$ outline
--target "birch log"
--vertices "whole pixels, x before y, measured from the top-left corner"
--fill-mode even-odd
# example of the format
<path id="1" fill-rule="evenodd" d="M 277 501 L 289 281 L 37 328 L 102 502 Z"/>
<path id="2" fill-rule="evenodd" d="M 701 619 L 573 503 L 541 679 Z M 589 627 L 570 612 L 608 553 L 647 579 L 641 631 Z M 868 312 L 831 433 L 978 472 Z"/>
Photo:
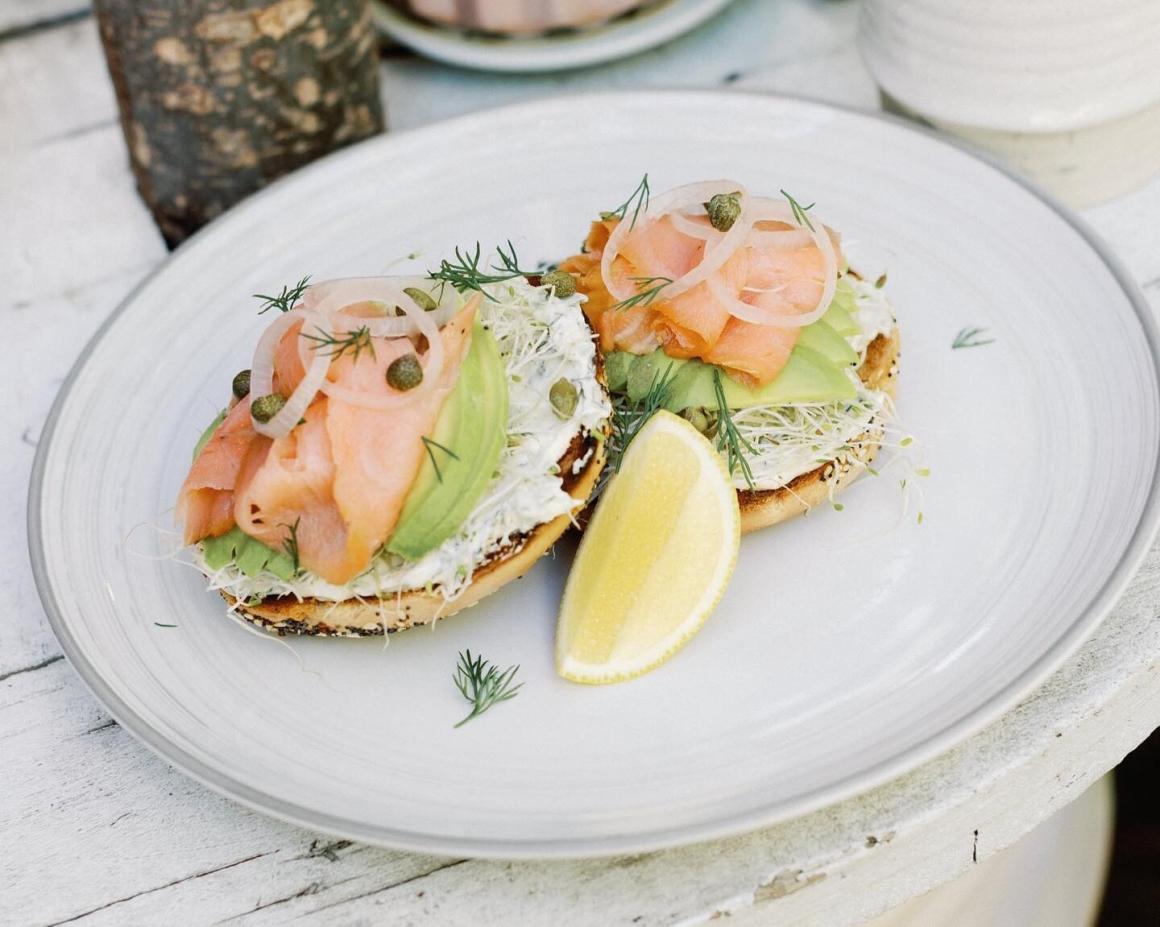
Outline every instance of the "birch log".
<path id="1" fill-rule="evenodd" d="M 378 91 L 375 34 L 365 0 L 94 0 L 101 36 L 120 111 L 121 122 L 138 188 L 170 248 L 260 186 L 332 150 L 383 130 L 383 115 Z"/>

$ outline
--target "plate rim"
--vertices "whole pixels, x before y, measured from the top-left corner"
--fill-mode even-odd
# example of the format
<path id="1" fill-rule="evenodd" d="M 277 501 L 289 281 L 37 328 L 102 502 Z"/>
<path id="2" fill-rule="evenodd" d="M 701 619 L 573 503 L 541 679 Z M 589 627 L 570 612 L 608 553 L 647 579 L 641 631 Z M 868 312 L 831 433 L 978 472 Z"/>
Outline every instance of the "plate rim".
<path id="1" fill-rule="evenodd" d="M 623 22 L 611 21 L 559 37 L 474 38 L 452 28 L 422 22 L 390 6 L 387 0 L 371 0 L 371 13 L 376 29 L 418 54 L 457 67 L 501 74 L 541 74 L 579 69 L 630 57 L 674 40 L 697 28 L 731 4 L 735 0 L 668 0 L 671 9 L 644 10 L 644 15 L 652 18 L 648 23 L 633 18 Z"/>
<path id="2" fill-rule="evenodd" d="M 471 858 L 530 860 L 592 858 L 654 851 L 730 837 L 772 826 L 866 794 L 930 762 L 1002 717 L 1034 691 L 1089 639 L 1116 604 L 1160 532 L 1160 467 L 1155 473 L 1130 540 L 1118 563 L 1069 628 L 1022 674 L 978 707 L 905 751 L 827 787 L 751 811 L 726 815 L 706 822 L 639 834 L 555 839 L 445 837 L 375 825 L 307 808 L 256 788 L 197 760 L 172 742 L 117 697 L 74 639 L 49 579 L 41 529 L 45 470 L 62 410 L 95 345 L 152 281 L 210 236 L 308 174 L 326 170 L 375 148 L 391 148 L 400 138 L 459 131 L 502 114 L 530 121 L 565 102 L 618 104 L 634 101 L 659 105 L 691 98 L 744 98 L 756 104 L 781 104 L 826 110 L 891 125 L 956 150 L 998 171 L 1047 206 L 1079 235 L 1105 265 L 1135 312 L 1148 346 L 1160 396 L 1160 325 L 1128 270 L 1088 223 L 1040 188 L 987 154 L 964 142 L 898 116 L 792 94 L 710 90 L 644 90 L 595 92 L 555 96 L 483 110 L 396 133 L 384 134 L 342 149 L 269 184 L 187 239 L 130 290 L 83 347 L 53 401 L 35 455 L 28 490 L 26 523 L 32 573 L 47 619 L 69 661 L 87 687 L 124 729 L 161 759 L 212 790 L 251 809 L 307 829 L 402 851 Z"/>

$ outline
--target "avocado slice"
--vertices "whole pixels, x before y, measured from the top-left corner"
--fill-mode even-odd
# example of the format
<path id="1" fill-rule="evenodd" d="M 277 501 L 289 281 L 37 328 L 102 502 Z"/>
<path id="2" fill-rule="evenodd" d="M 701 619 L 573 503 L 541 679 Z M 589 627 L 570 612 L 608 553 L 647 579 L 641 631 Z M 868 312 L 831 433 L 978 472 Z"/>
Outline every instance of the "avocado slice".
<path id="1" fill-rule="evenodd" d="M 613 352 L 605 356 L 605 374 L 609 391 L 619 392 L 625 390 L 629 371 L 632 365 L 632 360 L 634 356 L 626 352 Z"/>
<path id="2" fill-rule="evenodd" d="M 857 389 L 846 373 L 849 361 L 838 362 L 800 342 L 794 349 L 784 368 L 773 381 L 761 388 L 753 389 L 723 373 L 722 381 L 727 402 L 732 409 L 746 406 L 803 402 L 819 402 L 855 398 Z M 634 403 L 641 401 L 654 383 L 671 368 L 669 394 L 665 407 L 674 412 L 700 407 L 714 408 L 717 404 L 713 374 L 714 366 L 700 361 L 669 358 L 659 349 L 647 355 L 627 355 L 629 365 L 624 391 Z"/>
<path id="3" fill-rule="evenodd" d="M 830 305 L 821 320 L 828 325 L 844 338 L 851 337 L 859 333 L 861 329 L 855 318 L 857 307 L 856 295 L 848 280 L 842 278 L 838 281 L 835 293 Z"/>
<path id="4" fill-rule="evenodd" d="M 796 346 L 809 348 L 824 356 L 837 365 L 853 366 L 859 362 L 859 355 L 842 336 L 826 323 L 824 318 L 802 328 Z"/>
<path id="5" fill-rule="evenodd" d="M 240 527 L 236 526 L 224 535 L 205 539 L 201 542 L 205 564 L 210 570 L 218 570 L 233 561 L 243 574 L 255 578 L 263 569 L 285 580 L 291 580 L 295 573 L 293 561 L 285 553 L 273 550 L 257 540 L 245 534 Z"/>
<path id="6" fill-rule="evenodd" d="M 508 396 L 506 369 L 493 335 L 477 322 L 454 389 L 445 400 L 432 434 L 425 441 L 426 454 L 418 475 L 407 496 L 397 525 L 385 549 L 408 560 L 416 560 L 439 546 L 458 529 L 484 493 L 493 476 L 506 439 Z"/>
<path id="7" fill-rule="evenodd" d="M 762 387 L 753 389 L 722 372 L 722 385 L 729 408 L 743 408 L 756 405 L 778 405 L 802 402 L 819 402 L 854 398 L 857 390 L 844 370 L 823 355 L 807 347 L 797 345 L 785 366 L 774 380 Z M 702 407 L 716 408 L 717 400 L 712 366 L 698 361 L 685 362 L 691 369 L 678 374 L 666 406 L 671 411 Z"/>

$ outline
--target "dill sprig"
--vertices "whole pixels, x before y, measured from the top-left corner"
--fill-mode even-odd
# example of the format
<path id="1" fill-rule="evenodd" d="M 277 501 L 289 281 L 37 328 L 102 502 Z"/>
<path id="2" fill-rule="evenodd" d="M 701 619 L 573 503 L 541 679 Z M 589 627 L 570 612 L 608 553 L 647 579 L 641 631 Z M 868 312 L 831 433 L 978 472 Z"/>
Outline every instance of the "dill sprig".
<path id="1" fill-rule="evenodd" d="M 296 576 L 301 572 L 298 534 L 298 530 L 301 519 L 299 516 L 292 525 L 282 525 L 288 529 L 288 536 L 283 542 L 283 550 L 292 563 L 294 574 Z"/>
<path id="2" fill-rule="evenodd" d="M 283 313 L 291 311 L 300 300 L 309 285 L 310 275 L 305 275 L 292 287 L 283 286 L 279 295 L 253 294 L 254 298 L 263 300 L 263 304 L 258 313 L 263 314 L 271 309 L 276 309 Z"/>
<path id="3" fill-rule="evenodd" d="M 443 480 L 441 471 L 435 457 L 433 449 L 437 449 L 448 455 L 452 459 L 457 461 L 460 459 L 455 452 L 430 438 L 422 435 L 421 439 L 432 464 L 435 470 L 437 481 L 441 483 Z"/>
<path id="4" fill-rule="evenodd" d="M 472 711 L 453 727 L 458 728 L 487 710 L 494 705 L 515 697 L 523 683 L 512 685 L 514 678 L 519 669 L 519 665 L 513 665 L 502 671 L 480 656 L 473 657 L 468 649 L 459 653 L 459 662 L 452 680 L 465 699 L 472 703 Z"/>
<path id="5" fill-rule="evenodd" d="M 670 364 L 665 370 L 654 373 L 649 389 L 644 397 L 630 408 L 622 409 L 614 406 L 611 420 L 612 440 L 610 450 L 610 463 L 613 472 L 618 472 L 625 452 L 632 441 L 651 417 L 665 406 L 671 392 L 678 365 Z"/>
<path id="6" fill-rule="evenodd" d="M 717 404 L 716 445 L 719 452 L 725 451 L 728 470 L 731 476 L 739 470 L 751 490 L 755 487 L 751 468 L 745 453 L 756 454 L 756 449 L 740 432 L 734 422 L 726 399 L 720 368 L 713 367 L 714 388 Z"/>
<path id="7" fill-rule="evenodd" d="M 353 360 L 357 360 L 363 350 L 368 350 L 372 358 L 376 357 L 372 336 L 369 327 L 365 325 L 338 337 L 319 328 L 317 336 L 303 331 L 300 336 L 312 342 L 312 350 L 319 351 L 336 359 L 349 352 L 353 355 Z"/>
<path id="8" fill-rule="evenodd" d="M 633 308 L 637 306 L 646 306 L 652 303 L 663 289 L 674 282 L 672 278 L 658 276 L 654 277 L 635 277 L 631 278 L 637 286 L 639 291 L 636 295 L 627 298 L 615 304 L 611 308 L 615 310 L 621 310 Z"/>
<path id="9" fill-rule="evenodd" d="M 987 328 L 977 327 L 966 327 L 959 331 L 952 344 L 952 349 L 957 349 L 975 347 L 993 343 L 995 338 L 980 338 L 979 336 L 987 332 Z"/>
<path id="10" fill-rule="evenodd" d="M 481 266 L 482 254 L 480 243 L 476 243 L 474 249 L 465 251 L 456 247 L 454 260 L 443 259 L 438 269 L 428 273 L 428 279 L 449 284 L 461 293 L 471 290 L 483 292 L 484 285 L 499 283 L 519 277 L 527 276 L 529 272 L 520 269 L 514 245 L 509 239 L 506 252 L 503 246 L 497 247 L 500 265 Z"/>
<path id="11" fill-rule="evenodd" d="M 648 177 L 646 173 L 631 194 L 620 206 L 613 210 L 601 212 L 600 217 L 605 220 L 615 218 L 622 220 L 626 218 L 629 209 L 632 208 L 632 218 L 629 225 L 630 230 L 634 228 L 641 212 L 647 212 L 650 200 L 650 190 Z"/>
<path id="12" fill-rule="evenodd" d="M 799 203 L 793 196 L 783 189 L 779 192 L 786 198 L 790 205 L 793 215 L 799 226 L 807 227 L 811 232 L 816 230 L 806 213 L 817 204 L 812 203 L 808 206 L 803 207 Z"/>

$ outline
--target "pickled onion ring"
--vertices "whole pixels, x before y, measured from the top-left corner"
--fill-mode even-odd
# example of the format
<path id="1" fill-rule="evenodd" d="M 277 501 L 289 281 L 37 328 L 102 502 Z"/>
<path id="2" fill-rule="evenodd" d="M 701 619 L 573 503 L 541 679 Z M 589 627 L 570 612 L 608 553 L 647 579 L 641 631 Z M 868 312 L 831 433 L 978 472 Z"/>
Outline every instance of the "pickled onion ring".
<path id="1" fill-rule="evenodd" d="M 725 304 L 730 314 L 742 320 L 756 324 L 780 327 L 804 327 L 820 319 L 827 311 L 833 299 L 837 284 L 838 266 L 837 256 L 828 230 L 820 221 L 812 221 L 813 228 L 806 226 L 788 229 L 786 233 L 806 232 L 821 252 L 824 261 L 822 293 L 813 309 L 804 312 L 784 313 L 744 301 L 728 291 L 718 279 L 710 280 L 710 288 L 715 297 Z M 774 221 L 793 226 L 798 226 L 797 218 L 788 203 L 771 198 L 757 197 L 751 201 L 753 223 Z M 745 288 L 749 293 L 774 293 L 776 288 Z M 783 232 L 764 231 L 760 234 L 783 234 Z"/>
<path id="2" fill-rule="evenodd" d="M 304 330 L 309 323 L 329 333 L 328 319 L 315 312 L 299 308 L 283 314 L 270 325 L 259 340 L 255 353 L 251 373 L 251 396 L 263 396 L 272 392 L 273 360 L 278 345 L 287 330 L 301 318 Z M 326 376 L 331 360 L 328 356 L 320 354 L 312 358 L 302 379 L 282 408 L 267 423 L 251 418 L 254 431 L 272 439 L 281 438 L 290 432 L 300 420 L 313 400 Z"/>
<path id="3" fill-rule="evenodd" d="M 690 184 L 679 187 L 653 199 L 637 221 L 656 221 L 665 216 L 695 205 L 701 206 L 715 195 L 723 193 L 738 193 L 742 211 L 731 228 L 706 247 L 700 263 L 664 288 L 664 299 L 672 299 L 693 288 L 717 272 L 742 245 L 749 233 L 752 222 L 748 215 L 748 194 L 741 185 L 727 180 L 721 180 Z M 622 301 L 638 295 L 633 283 L 615 279 L 613 264 L 622 245 L 632 231 L 629 222 L 621 220 L 613 230 L 601 256 L 601 273 L 604 284 L 610 294 Z"/>

